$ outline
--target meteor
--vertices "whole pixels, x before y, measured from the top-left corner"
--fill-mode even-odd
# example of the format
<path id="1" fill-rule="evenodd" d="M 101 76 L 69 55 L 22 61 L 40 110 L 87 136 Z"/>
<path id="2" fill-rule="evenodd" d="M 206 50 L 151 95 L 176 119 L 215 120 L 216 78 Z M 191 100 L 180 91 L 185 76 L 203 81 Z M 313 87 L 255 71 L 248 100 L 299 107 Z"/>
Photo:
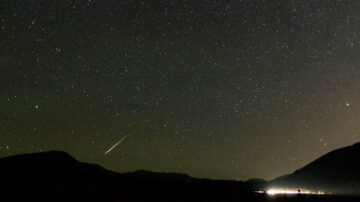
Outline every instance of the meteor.
<path id="1" fill-rule="evenodd" d="M 105 152 L 105 155 L 109 153 L 110 152 L 124 140 L 130 135 L 128 135 L 122 138 L 115 144 L 109 149 Z"/>

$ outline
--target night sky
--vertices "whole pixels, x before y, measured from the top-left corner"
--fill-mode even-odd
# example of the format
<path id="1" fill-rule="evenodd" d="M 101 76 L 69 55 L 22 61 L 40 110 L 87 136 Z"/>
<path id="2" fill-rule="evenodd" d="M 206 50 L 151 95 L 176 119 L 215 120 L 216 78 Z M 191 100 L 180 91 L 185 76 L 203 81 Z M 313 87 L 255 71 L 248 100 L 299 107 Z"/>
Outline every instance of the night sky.
<path id="1" fill-rule="evenodd" d="M 0 5 L 0 157 L 23 153 L 29 153 L 56 149 L 66 151 L 81 161 L 96 163 L 114 171 L 123 172 L 144 169 L 153 171 L 186 173 L 195 177 L 246 180 L 252 177 L 270 179 L 292 172 L 331 150 L 360 141 L 360 1 L 266 0 L 176 0 L 156 1 L 118 0 L 1 0 Z M 115 149 L 105 155 L 109 148 L 126 135 L 129 135 Z"/>

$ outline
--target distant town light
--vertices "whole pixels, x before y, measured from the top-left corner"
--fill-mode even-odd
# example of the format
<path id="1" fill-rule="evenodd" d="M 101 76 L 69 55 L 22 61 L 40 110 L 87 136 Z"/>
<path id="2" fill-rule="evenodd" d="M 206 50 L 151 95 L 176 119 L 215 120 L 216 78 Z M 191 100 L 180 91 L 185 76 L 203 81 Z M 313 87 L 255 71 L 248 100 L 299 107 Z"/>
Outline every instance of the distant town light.
<path id="1" fill-rule="evenodd" d="M 298 189 L 300 190 L 293 190 L 277 189 L 269 189 L 271 190 L 267 190 L 266 193 L 270 195 L 283 194 L 311 194 L 311 192 L 309 191 L 305 191 Z"/>
<path id="2" fill-rule="evenodd" d="M 303 194 L 318 195 L 322 195 L 326 193 L 322 191 L 318 191 L 316 192 L 307 190 L 297 189 L 269 189 L 265 191 L 257 191 L 255 192 L 260 194 L 277 195 L 284 195 Z"/>

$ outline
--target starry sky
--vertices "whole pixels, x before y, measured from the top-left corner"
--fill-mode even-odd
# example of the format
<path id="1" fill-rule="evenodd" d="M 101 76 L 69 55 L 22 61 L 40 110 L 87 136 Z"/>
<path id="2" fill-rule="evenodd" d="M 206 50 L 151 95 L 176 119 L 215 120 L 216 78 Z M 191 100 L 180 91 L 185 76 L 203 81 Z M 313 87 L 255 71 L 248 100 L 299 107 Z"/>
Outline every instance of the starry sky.
<path id="1" fill-rule="evenodd" d="M 64 150 L 79 160 L 99 164 L 114 171 L 123 172 L 144 169 L 154 171 L 187 173 L 195 177 L 244 180 L 255 177 L 269 179 L 292 172 L 331 150 L 360 141 L 360 22 L 360 1 L 267 0 L 166 0 L 162 1 L 130 0 L 2 0 L 0 7 L 0 157 L 17 154 L 53 150 Z M 103 153 L 127 134 L 126 139 L 108 154 Z"/>

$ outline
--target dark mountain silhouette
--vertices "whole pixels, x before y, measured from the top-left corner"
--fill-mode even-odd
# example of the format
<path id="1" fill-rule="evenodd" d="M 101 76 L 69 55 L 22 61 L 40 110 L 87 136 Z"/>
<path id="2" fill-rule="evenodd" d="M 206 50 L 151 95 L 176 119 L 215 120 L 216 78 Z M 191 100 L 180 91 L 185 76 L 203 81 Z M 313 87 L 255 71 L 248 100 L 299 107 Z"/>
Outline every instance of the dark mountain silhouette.
<path id="1" fill-rule="evenodd" d="M 265 194 L 257 194 L 253 190 L 265 188 L 266 181 L 259 179 L 252 179 L 245 182 L 225 180 L 198 179 L 185 174 L 169 173 L 158 173 L 140 170 L 135 172 L 118 173 L 107 170 L 98 165 L 79 162 L 68 154 L 60 151 L 52 151 L 39 153 L 18 155 L 0 159 L 0 201 L 88 201 L 211 201 L 320 201 L 359 201 L 358 197 L 338 196 L 269 196 Z M 357 161 L 347 161 L 344 155 L 353 155 L 359 151 L 359 144 L 348 148 L 340 149 L 329 154 L 290 175 L 279 178 L 270 183 L 292 182 L 288 180 L 297 180 L 301 177 L 307 176 L 313 171 L 315 176 L 329 166 L 334 168 L 330 173 L 344 171 L 356 176 L 356 168 L 352 167 Z M 354 183 L 359 178 L 352 178 Z M 336 166 L 332 167 L 335 161 Z M 333 160 L 340 158 L 342 160 Z"/>
<path id="2" fill-rule="evenodd" d="M 360 153 L 360 142 L 353 145 L 335 150 L 319 158 L 302 168 L 289 175 L 282 176 L 270 182 L 268 186 L 277 187 L 283 187 L 304 188 L 314 190 L 323 190 L 329 192 L 341 194 L 360 194 L 360 163 L 359 159 Z"/>
<path id="3" fill-rule="evenodd" d="M 253 184 L 264 184 L 267 182 L 263 179 L 257 178 L 252 178 L 246 181 L 247 182 Z"/>
<path id="4" fill-rule="evenodd" d="M 0 201 L 209 201 L 217 199 L 219 201 L 237 201 L 247 195 L 251 194 L 249 183 L 234 181 L 201 179 L 193 178 L 185 174 L 167 173 L 157 173 L 146 171 L 139 171 L 120 174 L 105 169 L 97 165 L 79 162 L 68 154 L 64 152 L 56 151 L 39 153 L 18 155 L 0 159 Z"/>

